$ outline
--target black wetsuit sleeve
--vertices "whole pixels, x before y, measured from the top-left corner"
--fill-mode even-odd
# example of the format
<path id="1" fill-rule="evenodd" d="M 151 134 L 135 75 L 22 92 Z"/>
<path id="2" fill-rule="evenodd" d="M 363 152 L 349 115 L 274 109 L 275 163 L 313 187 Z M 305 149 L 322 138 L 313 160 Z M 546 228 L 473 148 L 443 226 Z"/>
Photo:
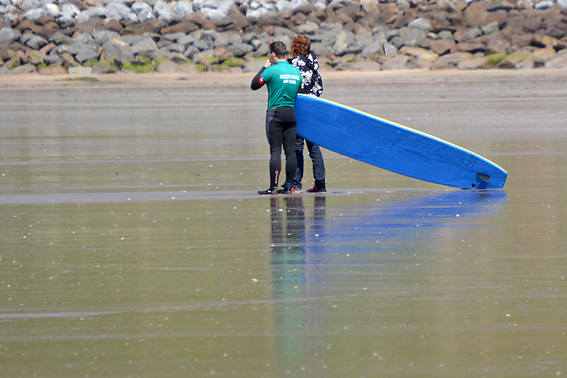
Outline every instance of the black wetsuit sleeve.
<path id="1" fill-rule="evenodd" d="M 251 84 L 251 88 L 252 90 L 256 90 L 260 89 L 263 85 L 264 84 L 262 80 L 261 79 L 261 75 L 262 73 L 265 69 L 265 67 L 262 67 L 252 80 Z"/>

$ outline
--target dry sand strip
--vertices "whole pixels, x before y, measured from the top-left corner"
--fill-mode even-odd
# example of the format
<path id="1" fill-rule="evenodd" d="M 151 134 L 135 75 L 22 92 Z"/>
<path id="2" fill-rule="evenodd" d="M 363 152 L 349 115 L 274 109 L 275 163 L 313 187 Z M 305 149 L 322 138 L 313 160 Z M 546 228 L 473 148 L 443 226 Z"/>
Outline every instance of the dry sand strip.
<path id="1" fill-rule="evenodd" d="M 45 76 L 34 74 L 0 76 L 0 90 L 20 90 L 18 91 L 64 88 L 70 86 L 82 85 L 86 87 L 164 87 L 175 86 L 179 87 L 196 86 L 248 85 L 254 74 L 247 73 L 205 73 L 185 74 L 181 73 L 163 74 L 158 73 L 138 74 L 130 74 L 121 73 L 102 75 L 71 75 Z M 534 70 L 484 70 L 470 71 L 448 70 L 439 71 L 419 70 L 375 71 L 336 71 L 323 72 L 324 81 L 327 87 L 336 83 L 348 82 L 364 84 L 370 84 L 382 81 L 403 83 L 417 80 L 434 83 L 441 80 L 468 81 L 488 81 L 497 79 L 532 82 L 537 83 L 539 90 L 543 90 L 542 85 L 564 80 L 567 76 L 567 69 L 550 69 Z"/>

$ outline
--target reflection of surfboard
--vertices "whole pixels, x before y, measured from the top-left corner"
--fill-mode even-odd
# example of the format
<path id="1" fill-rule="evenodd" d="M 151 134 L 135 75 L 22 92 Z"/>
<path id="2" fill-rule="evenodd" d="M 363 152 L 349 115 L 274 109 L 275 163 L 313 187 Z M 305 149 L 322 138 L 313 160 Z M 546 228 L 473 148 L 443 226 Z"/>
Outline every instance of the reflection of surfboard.
<path id="1" fill-rule="evenodd" d="M 421 180 L 443 185 L 468 189 L 503 188 L 508 173 L 492 162 L 472 152 L 435 137 L 418 131 L 327 100 L 305 95 L 298 95 L 296 101 L 297 131 L 298 135 L 312 142 L 337 153 L 394 172 Z"/>

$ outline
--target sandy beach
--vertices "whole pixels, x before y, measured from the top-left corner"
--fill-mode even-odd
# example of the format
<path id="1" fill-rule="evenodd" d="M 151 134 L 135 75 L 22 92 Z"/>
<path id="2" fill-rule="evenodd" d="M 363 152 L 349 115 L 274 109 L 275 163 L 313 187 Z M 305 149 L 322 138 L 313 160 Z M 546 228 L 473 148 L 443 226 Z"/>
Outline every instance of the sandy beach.
<path id="1" fill-rule="evenodd" d="M 0 376 L 80 377 L 201 377 L 213 375 L 240 377 L 423 377 L 452 378 L 558 376 L 567 374 L 564 346 L 566 341 L 567 201 L 564 190 L 567 185 L 567 70 L 464 71 L 324 72 L 324 97 L 434 135 L 482 155 L 506 169 L 509 175 L 503 190 L 457 190 L 398 175 L 324 150 L 328 193 L 261 197 L 255 193 L 268 185 L 268 148 L 264 128 L 266 91 L 250 91 L 251 74 L 118 74 L 95 76 L 96 82 L 79 76 L 0 76 L 0 337 Z M 303 187 L 311 185 L 311 170 L 307 167 Z"/>

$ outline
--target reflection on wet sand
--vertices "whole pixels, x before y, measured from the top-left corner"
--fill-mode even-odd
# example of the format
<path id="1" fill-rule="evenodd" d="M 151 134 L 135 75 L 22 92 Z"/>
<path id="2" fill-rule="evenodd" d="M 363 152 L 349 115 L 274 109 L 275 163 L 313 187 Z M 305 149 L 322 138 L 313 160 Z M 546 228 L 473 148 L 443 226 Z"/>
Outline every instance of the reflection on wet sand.
<path id="1" fill-rule="evenodd" d="M 403 254 L 416 252 L 407 246 L 419 246 L 438 229 L 462 226 L 465 221 L 469 228 L 475 225 L 466 218 L 489 216 L 496 211 L 505 211 L 506 193 L 501 190 L 483 190 L 479 191 L 450 191 L 442 194 L 422 195 L 403 200 L 389 201 L 381 205 L 359 209 L 335 219 L 326 219 L 326 196 L 304 197 L 300 196 L 270 197 L 272 286 L 275 309 L 274 318 L 276 334 L 275 351 L 280 369 L 298 369 L 325 349 L 324 338 L 311 336 L 325 334 L 325 310 L 329 300 L 339 302 L 343 300 L 340 286 L 324 284 L 333 282 L 335 259 L 336 255 L 361 255 L 371 266 L 376 264 L 372 255 L 389 253 Z M 305 214 L 304 201 L 312 202 L 313 214 Z M 366 270 L 359 268 L 357 275 Z M 329 287 L 340 289 L 334 292 Z"/>

